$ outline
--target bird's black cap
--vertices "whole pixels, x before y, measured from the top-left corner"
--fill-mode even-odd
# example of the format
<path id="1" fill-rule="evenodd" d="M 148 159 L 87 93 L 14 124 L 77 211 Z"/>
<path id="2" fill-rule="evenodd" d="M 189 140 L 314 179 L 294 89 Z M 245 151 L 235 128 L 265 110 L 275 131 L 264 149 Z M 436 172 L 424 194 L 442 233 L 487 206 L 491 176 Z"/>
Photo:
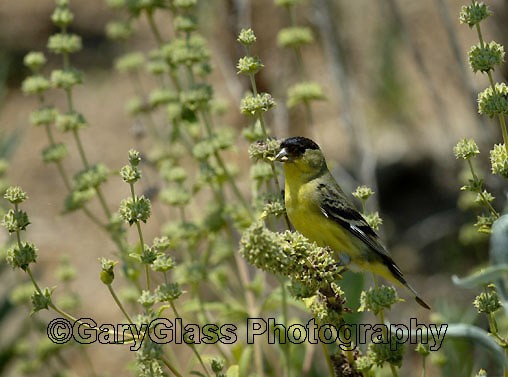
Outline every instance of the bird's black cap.
<path id="1" fill-rule="evenodd" d="M 289 154 L 294 156 L 299 155 L 303 155 L 307 149 L 316 150 L 320 150 L 319 146 L 312 140 L 304 137 L 290 137 L 281 142 L 281 149 L 284 148 L 287 152 Z"/>

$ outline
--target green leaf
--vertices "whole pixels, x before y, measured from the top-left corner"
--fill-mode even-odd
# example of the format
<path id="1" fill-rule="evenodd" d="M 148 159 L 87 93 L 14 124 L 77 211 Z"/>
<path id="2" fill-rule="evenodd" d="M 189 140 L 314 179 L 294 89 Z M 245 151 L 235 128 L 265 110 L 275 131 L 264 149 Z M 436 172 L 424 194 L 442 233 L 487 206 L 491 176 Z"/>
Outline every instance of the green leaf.
<path id="1" fill-rule="evenodd" d="M 452 276 L 452 280 L 454 284 L 464 288 L 475 288 L 480 287 L 493 281 L 497 279 L 504 278 L 508 277 L 508 264 L 503 264 L 496 266 L 490 266 L 472 274 L 464 278 L 460 278 L 455 275 Z"/>
<path id="2" fill-rule="evenodd" d="M 475 326 L 464 324 L 449 324 L 446 333 L 446 338 L 466 338 L 471 340 L 472 344 L 484 346 L 489 351 L 493 358 L 497 361 L 501 368 L 508 369 L 508 359 L 505 355 L 505 352 L 485 330 Z"/>
<path id="3" fill-rule="evenodd" d="M 233 366 L 229 367 L 226 373 L 226 377 L 238 377 L 239 375 L 239 366 L 237 365 L 231 365 Z"/>
<path id="4" fill-rule="evenodd" d="M 492 233 L 490 243 L 490 258 L 492 266 L 508 266 L 508 215 L 503 215 L 492 224 Z M 505 311 L 508 315 L 508 274 L 504 274 L 504 276 L 494 280 L 493 281 L 496 286 L 499 296 L 504 305 Z"/>

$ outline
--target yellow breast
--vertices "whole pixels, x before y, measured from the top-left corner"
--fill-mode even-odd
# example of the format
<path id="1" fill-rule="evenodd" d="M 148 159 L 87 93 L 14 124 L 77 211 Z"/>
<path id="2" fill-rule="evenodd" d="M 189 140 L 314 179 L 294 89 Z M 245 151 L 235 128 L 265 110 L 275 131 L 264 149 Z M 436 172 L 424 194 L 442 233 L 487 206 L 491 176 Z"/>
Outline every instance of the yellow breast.
<path id="1" fill-rule="evenodd" d="M 288 216 L 295 229 L 310 240 L 315 242 L 322 247 L 328 247 L 337 252 L 345 252 L 353 259 L 357 252 L 355 245 L 351 242 L 351 238 L 348 232 L 335 222 L 325 217 L 320 208 L 317 188 L 318 182 L 314 181 L 301 185 L 296 185 L 286 184 L 285 193 L 285 203 Z"/>

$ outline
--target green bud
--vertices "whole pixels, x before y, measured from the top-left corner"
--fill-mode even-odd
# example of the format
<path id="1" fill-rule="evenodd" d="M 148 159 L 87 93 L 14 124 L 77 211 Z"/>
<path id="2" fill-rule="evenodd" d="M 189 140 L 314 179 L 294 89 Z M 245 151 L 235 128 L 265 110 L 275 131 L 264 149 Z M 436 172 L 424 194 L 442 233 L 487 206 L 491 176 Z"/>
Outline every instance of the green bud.
<path id="1" fill-rule="evenodd" d="M 489 203 L 493 202 L 493 201 L 495 198 L 492 194 L 485 190 L 483 190 L 481 194 L 479 193 L 478 193 L 476 198 L 475 199 L 475 203 L 484 206 L 488 206 Z"/>
<path id="2" fill-rule="evenodd" d="M 476 375 L 474 376 L 477 377 L 488 377 L 487 373 L 484 369 L 480 369 Z"/>
<path id="3" fill-rule="evenodd" d="M 130 72 L 138 70 L 144 63 L 144 59 L 145 59 L 143 54 L 139 52 L 134 52 L 132 53 L 127 53 L 116 59 L 115 64 L 115 69 L 121 72 Z"/>
<path id="4" fill-rule="evenodd" d="M 151 214 L 151 205 L 150 200 L 141 195 L 134 198 L 128 198 L 122 200 L 120 206 L 119 213 L 123 220 L 131 225 L 140 221 L 146 222 Z"/>
<path id="5" fill-rule="evenodd" d="M 373 366 L 374 366 L 374 362 L 373 361 L 368 355 L 357 357 L 354 363 L 355 366 L 358 371 L 364 372 L 365 375 L 368 375 L 368 373 Z"/>
<path id="6" fill-rule="evenodd" d="M 471 27 L 475 25 L 480 23 L 484 19 L 485 19 L 492 14 L 492 13 L 484 3 L 479 3 L 474 0 L 473 4 L 466 6 L 462 6 L 461 11 L 459 17 L 460 23 L 467 24 Z"/>
<path id="7" fill-rule="evenodd" d="M 502 305 L 499 299 L 495 286 L 491 284 L 487 288 L 487 289 L 475 298 L 473 304 L 477 309 L 479 313 L 486 313 L 488 314 L 493 313 L 502 307 Z"/>
<path id="8" fill-rule="evenodd" d="M 355 197 L 360 200 L 365 201 L 371 197 L 374 193 L 370 187 L 364 186 L 358 186 L 354 192 L 351 194 Z"/>
<path id="9" fill-rule="evenodd" d="M 193 17 L 189 16 L 177 16 L 174 20 L 174 26 L 176 31 L 184 32 L 186 33 L 190 33 L 196 30 L 198 26 L 196 21 Z"/>
<path id="10" fill-rule="evenodd" d="M 70 24 L 71 24 L 74 18 L 73 14 L 69 9 L 67 6 L 58 6 L 54 11 L 51 17 L 52 22 L 57 26 L 61 28 L 65 28 Z"/>
<path id="11" fill-rule="evenodd" d="M 170 239 L 166 236 L 161 236 L 163 237 L 158 237 L 154 238 L 152 247 L 156 249 L 159 253 L 165 252 L 171 245 Z"/>
<path id="12" fill-rule="evenodd" d="M 40 69 L 47 61 L 43 53 L 41 52 L 36 52 L 32 51 L 25 55 L 23 62 L 25 66 L 29 68 L 32 72 L 36 72 L 40 70 Z"/>
<path id="13" fill-rule="evenodd" d="M 252 143 L 249 147 L 248 152 L 250 158 L 255 161 L 260 160 L 267 162 L 273 162 L 276 156 L 280 149 L 280 140 L 274 139 L 268 139 L 262 140 Z"/>
<path id="14" fill-rule="evenodd" d="M 225 361 L 223 359 L 219 358 L 213 358 L 211 361 L 211 368 L 213 372 L 213 373 L 218 374 L 223 370 L 225 365 Z"/>
<path id="15" fill-rule="evenodd" d="M 50 82 L 45 77 L 38 75 L 34 75 L 28 77 L 23 80 L 22 85 L 22 89 L 23 93 L 31 95 L 34 94 L 41 94 L 50 88 Z"/>
<path id="16" fill-rule="evenodd" d="M 34 111 L 30 115 L 30 121 L 33 125 L 37 126 L 44 125 L 50 125 L 54 123 L 59 112 L 53 107 L 44 107 Z"/>
<path id="17" fill-rule="evenodd" d="M 135 97 L 128 100 L 126 106 L 126 110 L 129 115 L 134 116 L 141 113 L 145 113 L 149 111 L 150 110 L 150 106 L 146 103 L 144 102 L 142 98 L 138 97 Z"/>
<path id="18" fill-rule="evenodd" d="M 166 272 L 172 269 L 175 265 L 175 261 L 169 256 L 162 254 L 158 254 L 156 259 L 153 261 L 152 266 L 151 265 L 153 271 L 162 272 Z"/>
<path id="19" fill-rule="evenodd" d="M 141 161 L 141 157 L 140 153 L 136 150 L 134 149 L 130 149 L 128 153 L 128 156 L 129 162 L 133 167 L 137 167 L 138 166 L 140 161 Z"/>
<path id="20" fill-rule="evenodd" d="M 99 164 L 92 165 L 85 169 L 75 174 L 73 178 L 74 188 L 79 191 L 84 191 L 90 188 L 96 188 L 105 182 L 106 182 L 109 175 L 109 171 L 105 165 L 99 163 Z"/>
<path id="21" fill-rule="evenodd" d="M 318 83 L 314 82 L 301 82 L 303 83 L 296 84 L 292 86 L 288 89 L 288 95 L 287 106 L 290 108 L 302 103 L 309 103 L 313 101 L 322 100 L 326 98 L 321 87 Z"/>
<path id="22" fill-rule="evenodd" d="M 364 216 L 364 217 L 366 221 L 370 227 L 377 231 L 379 228 L 379 226 L 383 224 L 383 220 L 382 219 L 377 211 L 374 212 L 370 213 L 369 213 Z"/>
<path id="23" fill-rule="evenodd" d="M 178 187 L 176 188 L 167 188 L 163 190 L 159 193 L 159 197 L 162 202 L 171 206 L 183 207 L 189 204 L 192 198 L 191 192 L 183 187 Z"/>
<path id="24" fill-rule="evenodd" d="M 55 122 L 56 126 L 61 132 L 76 131 L 82 128 L 88 127 L 88 123 L 82 114 L 77 112 L 69 112 L 71 113 L 57 114 Z"/>
<path id="25" fill-rule="evenodd" d="M 150 73 L 157 76 L 159 75 L 166 74 L 168 71 L 168 66 L 166 62 L 162 59 L 161 58 L 157 58 L 155 59 L 151 59 L 146 65 L 146 70 Z"/>
<path id="26" fill-rule="evenodd" d="M 474 73 L 475 72 L 479 71 L 484 73 L 495 69 L 495 66 L 501 64 L 504 60 L 504 56 L 505 54 L 503 46 L 492 40 L 491 42 L 483 45 L 479 44 L 472 47 L 469 52 L 469 62 Z"/>
<path id="27" fill-rule="evenodd" d="M 505 83 L 496 83 L 494 89 L 491 87 L 486 88 L 485 90 L 479 93 L 478 98 L 478 109 L 479 113 L 489 116 L 491 118 L 498 115 L 508 115 L 508 88 Z"/>
<path id="28" fill-rule="evenodd" d="M 45 163 L 53 163 L 61 161 L 67 156 L 68 152 L 66 145 L 63 143 L 59 143 L 57 144 L 51 145 L 45 148 L 42 152 L 42 158 Z"/>
<path id="29" fill-rule="evenodd" d="M 73 34 L 62 33 L 58 33 L 53 35 L 49 37 L 47 46 L 49 50 L 56 54 L 67 54 L 74 53 L 82 49 L 82 44 L 81 37 L 77 35 Z"/>
<path id="30" fill-rule="evenodd" d="M 454 156 L 458 159 L 462 159 L 466 160 L 475 157 L 480 152 L 476 143 L 473 139 L 463 138 L 465 139 L 461 139 L 453 149 Z"/>
<path id="31" fill-rule="evenodd" d="M 202 37 L 198 35 L 193 35 L 189 38 L 174 38 L 171 42 L 164 45 L 161 49 L 162 56 L 172 67 L 176 67 L 182 65 L 189 67 L 208 61 L 210 54 L 207 45 L 206 40 Z"/>
<path id="32" fill-rule="evenodd" d="M 415 349 L 416 353 L 417 352 L 424 357 L 428 356 L 430 353 L 429 345 L 428 343 L 422 344 L 423 343 L 418 343 L 417 347 Z"/>
<path id="33" fill-rule="evenodd" d="M 106 285 L 111 285 L 114 280 L 115 276 L 114 275 L 114 268 L 118 263 L 118 262 L 104 258 L 99 258 L 99 260 L 101 264 L 101 269 L 100 278 L 102 282 Z"/>
<path id="34" fill-rule="evenodd" d="M 26 242 L 21 242 L 21 245 L 17 244 L 14 245 L 8 249 L 6 258 L 8 263 L 14 268 L 19 268 L 25 271 L 28 269 L 30 263 L 35 263 L 37 258 L 37 250 L 36 246 L 32 243 Z"/>
<path id="35" fill-rule="evenodd" d="M 165 283 L 167 284 L 163 284 L 159 285 L 156 291 L 157 296 L 159 301 L 164 302 L 169 302 L 173 301 L 177 299 L 181 296 L 182 292 L 182 291 L 179 284 L 177 283 Z"/>
<path id="36" fill-rule="evenodd" d="M 497 218 L 498 217 L 491 214 L 487 214 L 489 215 L 481 215 L 477 216 L 477 221 L 474 225 L 480 233 L 490 234 L 491 232 L 492 225 Z"/>
<path id="37" fill-rule="evenodd" d="M 386 362 L 397 367 L 401 367 L 405 350 L 405 345 L 394 335 L 392 335 L 390 340 L 386 342 L 374 343 L 370 343 L 368 349 L 368 353 L 374 364 L 378 366 L 382 366 Z"/>
<path id="38" fill-rule="evenodd" d="M 52 71 L 50 80 L 53 87 L 68 90 L 74 86 L 82 83 L 82 73 L 74 69 L 70 69 L 66 70 L 56 70 Z"/>
<path id="39" fill-rule="evenodd" d="M 275 106 L 275 102 L 270 94 L 266 93 L 259 93 L 255 95 L 249 94 L 242 99 L 240 107 L 242 114 L 252 116 L 257 116 L 264 112 L 268 111 Z"/>
<path id="40" fill-rule="evenodd" d="M 493 149 L 490 151 L 490 155 L 491 169 L 493 174 L 497 174 L 503 177 L 508 178 L 508 155 L 504 144 L 495 144 Z"/>
<path id="41" fill-rule="evenodd" d="M 386 309 L 390 309 L 392 305 L 402 300 L 397 296 L 397 292 L 394 287 L 383 285 L 375 288 L 370 287 L 368 291 L 362 291 L 360 299 L 360 306 L 358 310 L 360 312 L 366 311 L 370 311 L 377 315 L 381 310 Z"/>
<path id="42" fill-rule="evenodd" d="M 308 27 L 289 27 L 280 30 L 277 36 L 277 42 L 280 47 L 291 48 L 295 48 L 299 47 L 303 45 L 312 43 L 314 39 L 312 33 L 311 29 Z"/>
<path id="43" fill-rule="evenodd" d="M 250 29 L 243 29 L 241 30 L 237 39 L 238 42 L 245 46 L 249 46 L 255 43 L 256 42 L 256 38 L 252 29 L 248 28 Z"/>
<path id="44" fill-rule="evenodd" d="M 71 191 L 67 196 L 64 203 L 64 212 L 68 213 L 83 208 L 87 202 L 91 200 L 95 196 L 96 192 L 94 188 L 90 188 L 82 191 L 75 190 Z"/>
<path id="45" fill-rule="evenodd" d="M 180 101 L 184 107 L 192 111 L 195 111 L 200 109 L 207 108 L 210 101 L 213 95 L 213 91 L 211 86 L 206 84 L 197 84 L 187 90 L 182 91 L 180 94 Z"/>
<path id="46" fill-rule="evenodd" d="M 172 90 L 164 89 L 154 89 L 150 94 L 148 102 L 153 109 L 159 106 L 168 104 L 179 100 L 178 94 Z"/>
<path id="47" fill-rule="evenodd" d="M 21 203 L 27 199 L 28 197 L 21 187 L 17 186 L 9 186 L 4 194 L 4 198 L 10 202 L 12 204 L 17 204 Z"/>
<path id="48" fill-rule="evenodd" d="M 52 290 L 48 288 L 45 288 L 42 292 L 36 291 L 34 291 L 32 296 L 31 299 L 32 305 L 32 309 L 31 314 L 33 314 L 39 311 L 44 309 L 47 310 L 52 301 L 51 298 L 52 294 Z"/>
<path id="49" fill-rule="evenodd" d="M 122 167 L 120 171 L 120 175 L 124 182 L 132 184 L 138 181 L 141 177 L 141 172 L 135 167 L 130 166 L 132 165 L 127 165 Z"/>
<path id="50" fill-rule="evenodd" d="M 132 25 L 130 21 L 111 21 L 106 26 L 106 36 L 112 40 L 126 40 L 133 35 L 133 29 Z"/>
<path id="51" fill-rule="evenodd" d="M 150 293 L 152 292 L 145 290 L 143 290 L 139 298 L 138 297 L 138 301 L 143 307 L 148 308 L 152 307 L 157 301 L 157 296 Z"/>
<path id="52" fill-rule="evenodd" d="M 242 74 L 253 75 L 259 72 L 264 66 L 261 62 L 261 60 L 257 57 L 250 56 L 247 56 L 240 58 L 237 64 L 238 74 Z"/>
<path id="53" fill-rule="evenodd" d="M 163 164 L 161 167 L 160 172 L 163 179 L 168 182 L 173 182 L 180 183 L 184 182 L 187 178 L 187 173 L 186 169 L 180 166 L 173 166 L 170 164 Z"/>
<path id="54" fill-rule="evenodd" d="M 30 224 L 27 213 L 23 211 L 19 210 L 10 209 L 3 217 L 2 223 L 1 225 L 5 227 L 9 233 L 17 232 L 26 230 L 27 226 Z"/>

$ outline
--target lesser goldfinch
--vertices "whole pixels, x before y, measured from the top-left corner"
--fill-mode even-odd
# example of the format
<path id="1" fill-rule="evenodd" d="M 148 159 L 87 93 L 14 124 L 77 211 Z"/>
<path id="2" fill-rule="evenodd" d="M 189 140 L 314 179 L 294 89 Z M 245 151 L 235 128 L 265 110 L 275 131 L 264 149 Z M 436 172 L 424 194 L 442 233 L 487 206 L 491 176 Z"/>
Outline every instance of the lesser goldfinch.
<path id="1" fill-rule="evenodd" d="M 342 264 L 349 262 L 363 269 L 371 271 L 392 282 L 403 285 L 413 293 L 417 302 L 425 308 L 431 309 L 418 295 L 416 291 L 406 282 L 401 271 L 381 242 L 377 234 L 350 202 L 329 171 L 323 154 L 318 145 L 312 140 L 302 137 L 291 137 L 284 140 L 281 144 L 280 150 L 275 159 L 282 162 L 285 178 L 285 204 L 288 216 L 295 229 L 321 247 L 328 247 L 334 252 Z"/>

